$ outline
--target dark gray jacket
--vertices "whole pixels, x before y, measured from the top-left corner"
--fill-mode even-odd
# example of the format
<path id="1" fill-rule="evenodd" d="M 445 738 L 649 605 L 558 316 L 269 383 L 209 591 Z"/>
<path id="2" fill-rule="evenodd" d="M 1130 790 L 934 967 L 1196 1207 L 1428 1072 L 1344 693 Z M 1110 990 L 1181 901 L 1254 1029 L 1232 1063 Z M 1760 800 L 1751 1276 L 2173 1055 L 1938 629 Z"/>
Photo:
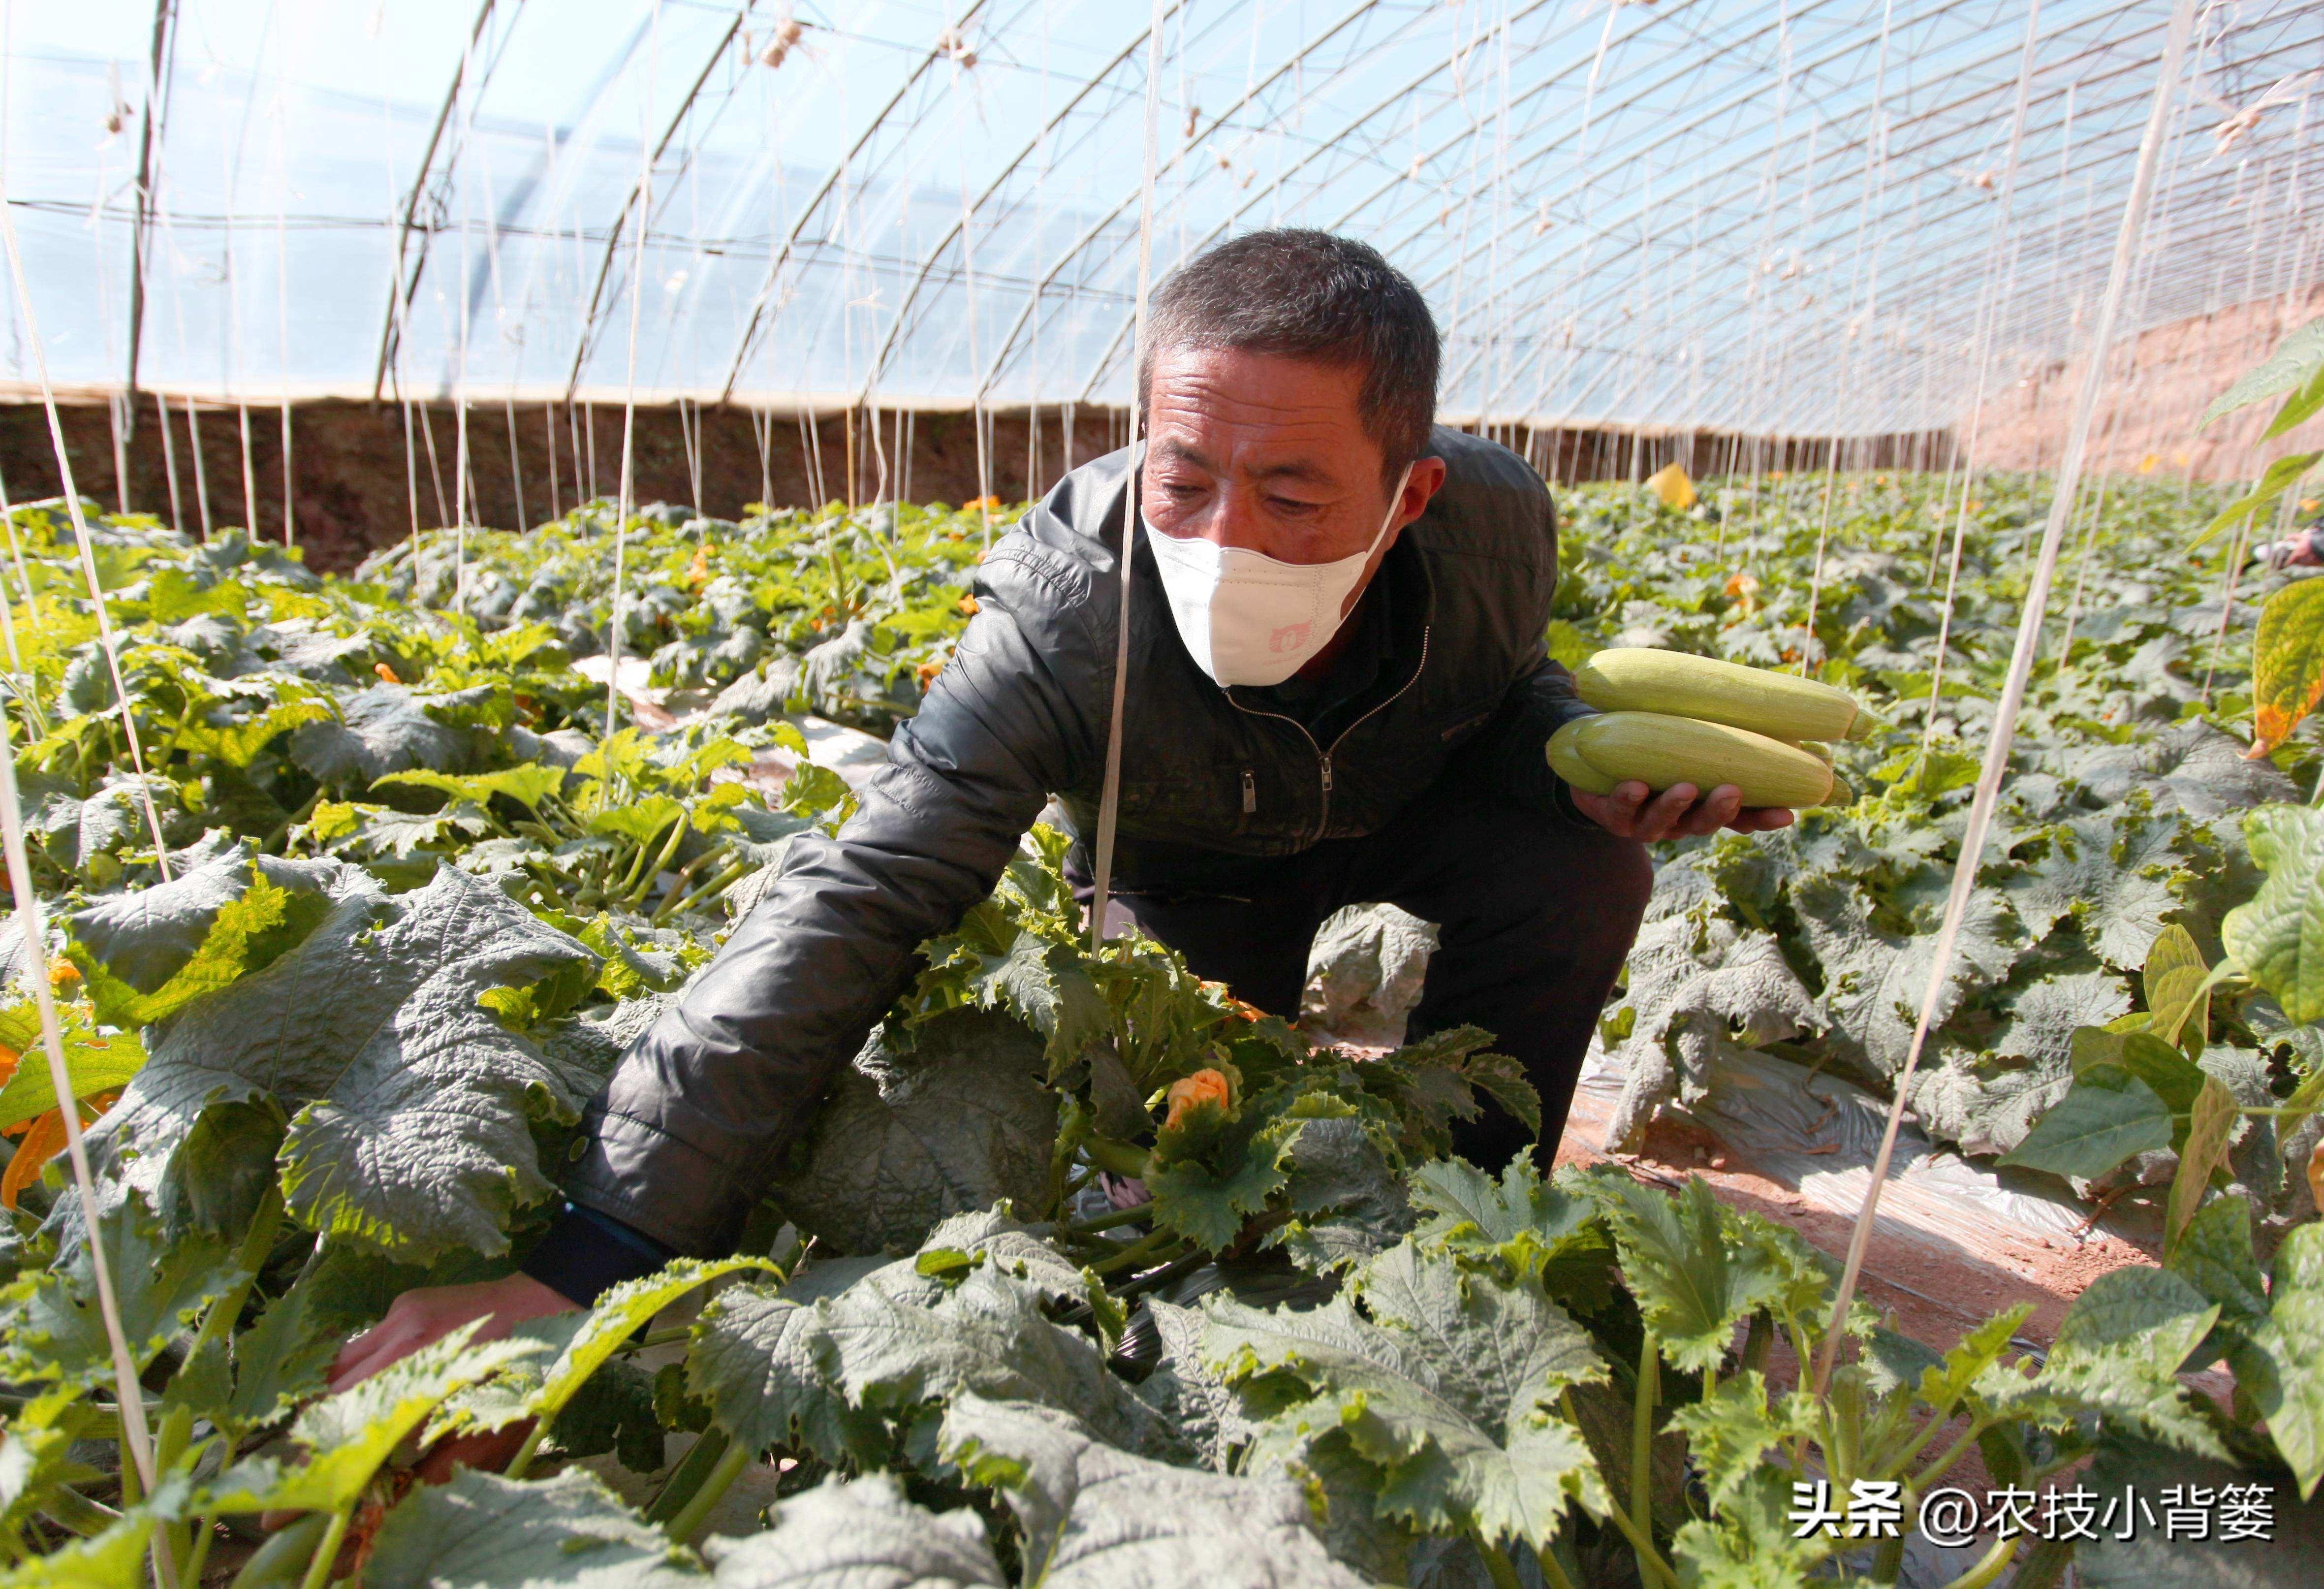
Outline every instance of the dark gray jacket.
<path id="1" fill-rule="evenodd" d="M 835 838 L 797 839 L 779 877 L 699 981 L 629 1052 L 588 1117 L 587 1141 L 567 1178 L 567 1196 L 687 1252 L 721 1251 L 834 1074 L 916 974 L 916 947 L 984 897 L 1052 792 L 1083 834 L 1093 833 L 1111 701 L 1128 452 L 1076 468 L 983 559 L 973 585 L 979 609 L 918 715 L 900 726 L 856 814 Z M 1181 642 L 1142 539 L 1132 564 L 1130 661 L 1116 886 L 1127 892 L 1231 892 L 1237 866 L 1377 831 L 1443 775 L 1484 778 L 1512 799 L 1570 820 L 1541 748 L 1555 726 L 1587 711 L 1544 647 L 1558 570 L 1548 490 L 1524 461 L 1499 445 L 1440 428 L 1431 441 L 1449 476 L 1423 517 L 1404 531 L 1351 621 L 1359 626 L 1333 676 L 1357 688 L 1290 708 L 1279 690 L 1220 688 L 1197 668 Z"/>

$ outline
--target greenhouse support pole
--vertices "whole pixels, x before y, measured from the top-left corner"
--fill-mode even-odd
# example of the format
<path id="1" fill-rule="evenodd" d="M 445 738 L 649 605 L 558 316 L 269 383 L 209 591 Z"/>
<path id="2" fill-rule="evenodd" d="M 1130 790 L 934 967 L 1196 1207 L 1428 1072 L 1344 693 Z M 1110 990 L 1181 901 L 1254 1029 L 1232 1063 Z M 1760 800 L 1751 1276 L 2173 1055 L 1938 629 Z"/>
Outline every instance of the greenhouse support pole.
<path id="1" fill-rule="evenodd" d="M 134 206 L 128 315 L 125 395 L 133 405 L 137 393 L 145 294 L 144 268 L 152 208 L 152 166 L 160 124 L 155 106 L 168 71 L 172 36 L 174 0 L 157 0 L 149 59 L 149 76 L 141 129 L 141 143 L 134 198 Z"/>
<path id="2" fill-rule="evenodd" d="M 1136 539 L 1141 525 L 1139 445 L 1146 405 L 1139 371 L 1146 349 L 1152 264 L 1153 201 L 1157 178 L 1163 34 L 1168 0 L 1154 0 L 1146 74 L 1143 172 L 1139 210 L 1137 285 L 1132 326 L 1129 472 L 1119 561 L 1119 593 L 1112 696 L 1093 869 L 1093 892 L 1090 939 L 1093 955 L 1102 950 L 1119 810 L 1130 624 L 1130 596 Z"/>
<path id="3" fill-rule="evenodd" d="M 1947 983 L 1960 924 L 1974 888 L 2039 643 L 2043 617 L 2084 458 L 2125 292 L 2153 189 L 2166 124 L 2194 14 L 2195 0 L 2176 0 L 2168 26 L 2130 192 L 2126 203 L 2083 380 L 2062 451 L 2038 556 L 2024 601 L 2015 646 L 1971 806 L 1910 1049 L 1895 1081 L 1895 1092 L 1815 1367 L 1812 1394 L 1821 1399 L 1830 1384 L 1911 1087 Z"/>
<path id="4" fill-rule="evenodd" d="M 389 301 L 376 363 L 373 397 L 377 402 L 384 389 L 391 361 L 400 354 L 409 303 L 415 293 L 434 226 L 420 219 L 420 209 L 427 192 L 434 162 L 457 106 L 475 51 L 498 0 L 482 0 L 460 56 L 460 66 L 447 91 L 423 152 L 397 226 Z M 405 263 L 414 231 L 421 233 L 421 254 L 406 281 Z"/>

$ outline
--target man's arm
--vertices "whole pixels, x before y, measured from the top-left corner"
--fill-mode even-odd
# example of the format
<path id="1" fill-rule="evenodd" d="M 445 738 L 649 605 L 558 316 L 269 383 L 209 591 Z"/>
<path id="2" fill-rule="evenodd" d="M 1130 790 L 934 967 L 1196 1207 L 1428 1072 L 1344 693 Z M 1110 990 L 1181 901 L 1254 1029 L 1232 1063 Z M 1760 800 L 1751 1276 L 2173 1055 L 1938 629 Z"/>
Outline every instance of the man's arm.
<path id="1" fill-rule="evenodd" d="M 1102 724 L 1093 724 L 1052 668 L 1059 651 L 1089 651 L 1057 555 L 1010 540 L 986 559 L 974 584 L 979 610 L 918 715 L 899 727 L 887 765 L 863 789 L 859 810 L 835 838 L 805 834 L 793 842 L 781 874 L 703 975 L 629 1052 L 585 1120 L 583 1148 L 564 1187 L 571 1204 L 522 1272 L 479 1285 L 407 1292 L 377 1327 L 348 1344 L 334 1368 L 334 1388 L 353 1382 L 471 1320 L 486 1319 L 478 1339 L 496 1338 L 527 1318 L 591 1302 L 605 1282 L 651 1270 L 667 1252 L 714 1253 L 724 1249 L 832 1077 L 914 975 L 918 947 L 988 894 L 1051 790 L 1071 788 Z M 1102 709 L 1106 688 L 1084 692 Z"/>
<path id="2" fill-rule="evenodd" d="M 915 974 L 918 944 L 951 926 L 990 892 L 1051 789 L 1070 786 L 1091 730 L 1029 629 L 1054 619 L 1054 611 L 1019 617 L 1041 600 L 1038 568 L 1002 552 L 978 579 L 979 610 L 918 715 L 898 727 L 889 762 L 862 790 L 861 808 L 835 838 L 807 834 L 794 840 L 780 877 L 686 994 L 632 1048 L 587 1116 L 584 1151 L 564 1178 L 567 1197 L 682 1252 L 714 1253 L 726 1245 L 832 1077 Z"/>

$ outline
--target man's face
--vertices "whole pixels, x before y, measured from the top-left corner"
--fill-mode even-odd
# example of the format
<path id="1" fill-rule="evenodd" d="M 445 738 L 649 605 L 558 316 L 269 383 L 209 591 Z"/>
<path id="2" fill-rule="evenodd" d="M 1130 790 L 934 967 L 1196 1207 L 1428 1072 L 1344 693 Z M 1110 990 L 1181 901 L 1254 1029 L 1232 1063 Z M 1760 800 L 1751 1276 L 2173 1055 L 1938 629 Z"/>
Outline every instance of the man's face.
<path id="1" fill-rule="evenodd" d="M 1379 535 L 1389 508 L 1381 450 L 1365 430 L 1359 406 L 1363 370 L 1231 349 L 1164 349 L 1154 357 L 1150 399 L 1150 445 L 1141 480 L 1140 506 L 1157 531 L 1176 538 L 1198 538 L 1299 565 L 1329 562 L 1361 554 Z M 1418 516 L 1444 475 L 1441 459 L 1418 459 L 1378 555 L 1384 556 L 1401 527 Z M 1365 583 L 1378 566 L 1377 555 L 1366 569 Z"/>

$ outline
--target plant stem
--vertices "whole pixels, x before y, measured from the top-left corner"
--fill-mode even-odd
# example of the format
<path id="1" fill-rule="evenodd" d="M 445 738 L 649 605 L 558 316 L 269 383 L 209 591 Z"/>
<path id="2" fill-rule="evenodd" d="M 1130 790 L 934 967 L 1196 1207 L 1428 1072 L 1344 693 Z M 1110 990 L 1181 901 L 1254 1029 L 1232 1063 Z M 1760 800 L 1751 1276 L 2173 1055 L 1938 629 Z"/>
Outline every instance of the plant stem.
<path id="1" fill-rule="evenodd" d="M 691 827 L 690 815 L 682 811 L 674 820 L 669 836 L 651 862 L 645 866 L 642 876 L 635 881 L 634 885 L 625 901 L 633 909 L 641 903 L 655 880 L 672 860 Z"/>
<path id="2" fill-rule="evenodd" d="M 1167 1243 L 1177 1239 L 1170 1233 L 1157 1228 L 1144 1238 L 1092 1266 L 1093 1272 L 1102 1276 L 1136 1266 Z"/>
<path id="3" fill-rule="evenodd" d="M 674 906 L 667 906 L 652 919 L 658 923 L 670 915 L 679 914 L 720 895 L 750 873 L 753 867 L 747 860 L 738 860 L 723 869 Z"/>
<path id="4" fill-rule="evenodd" d="M 1651 1459 L 1654 1418 L 1659 1390 L 1659 1344 L 1653 1329 L 1644 1332 L 1634 1404 L 1630 1477 L 1629 1515 L 1633 1545 L 1640 1549 L 1639 1566 L 1642 1580 L 1650 1577 L 1645 1551 L 1650 1547 L 1652 1534 Z"/>
<path id="5" fill-rule="evenodd" d="M 158 1480 L 176 1467 L 190 1439 L 194 1422 L 193 1410 L 183 1403 L 171 1407 L 159 1424 L 154 1441 L 154 1470 Z M 173 1559 L 182 1559 L 192 1545 L 183 1520 L 169 1520 L 160 1524 L 161 1538 L 166 1541 L 167 1555 Z"/>
<path id="6" fill-rule="evenodd" d="M 720 1457 L 699 1489 L 667 1527 L 669 1536 L 679 1544 L 688 1543 L 706 1522 L 712 1508 L 719 1501 L 753 1456 L 749 1448 L 737 1445 L 729 1446 Z"/>
<path id="7" fill-rule="evenodd" d="M 1519 1589 L 1520 1582 L 1509 1556 L 1498 1545 L 1488 1541 L 1480 1537 L 1475 1541 L 1496 1589 Z"/>
<path id="8" fill-rule="evenodd" d="M 524 1475 L 548 1432 L 550 1419 L 545 1417 L 536 1417 L 520 1448 L 504 1469 L 504 1476 L 512 1481 L 521 1480 Z"/>
<path id="9" fill-rule="evenodd" d="M 1546 1584 L 1552 1589 L 1575 1589 L 1572 1581 L 1557 1557 L 1554 1542 L 1550 1547 L 1536 1549 L 1536 1559 Z"/>
<path id="10" fill-rule="evenodd" d="M 204 1512 L 196 1519 L 185 1564 L 180 1575 L 181 1584 L 199 1586 L 204 1568 L 217 1533 L 215 1513 Z"/>
<path id="11" fill-rule="evenodd" d="M 648 1522 L 666 1523 L 684 1509 L 728 1449 L 732 1440 L 724 1430 L 713 1424 L 679 1462 L 669 1479 L 647 1508 L 643 1516 Z"/>
<path id="12" fill-rule="evenodd" d="M 1065 1228 L 1071 1234 L 1090 1234 L 1148 1217 L 1152 1212 L 1150 1205 L 1140 1205 L 1130 1208 L 1117 1210 L 1091 1220 L 1069 1224 Z"/>
<path id="13" fill-rule="evenodd" d="M 2073 1560 L 2074 1547 L 2070 1541 L 2056 1539 L 2039 1539 L 2026 1554 L 2012 1581 L 2013 1589 L 2053 1589 Z"/>
<path id="14" fill-rule="evenodd" d="M 1958 1461 L 1983 1431 L 1985 1424 L 1973 1419 L 1969 1429 L 1957 1440 L 1925 1467 L 1907 1481 L 1907 1490 L 1917 1495 L 1927 1482 L 1941 1475 Z"/>
<path id="15" fill-rule="evenodd" d="M 120 1520 L 120 1512 L 66 1485 L 59 1485 L 38 1504 L 38 1510 L 59 1526 L 76 1535 L 91 1538 Z"/>
<path id="16" fill-rule="evenodd" d="M 1951 1580 L 1942 1589 L 1986 1589 L 1996 1581 L 2015 1557 L 2023 1535 L 2015 1535 L 2007 1538 L 1997 1540 L 1987 1555 L 1967 1571 Z"/>
<path id="17" fill-rule="evenodd" d="M 1642 1581 L 1646 1578 L 1646 1569 L 1651 1568 L 1652 1581 L 1666 1584 L 1675 1584 L 1678 1581 L 1676 1575 L 1655 1547 L 1650 1536 L 1641 1536 L 1627 1514 L 1618 1506 L 1609 1510 L 1608 1518 L 1632 1545 L 1642 1569 Z"/>
<path id="18" fill-rule="evenodd" d="M 352 1519 L 354 1507 L 352 1501 L 335 1510 L 301 1581 L 300 1589 L 323 1589 L 329 1580 L 333 1566 Z"/>
<path id="19" fill-rule="evenodd" d="M 686 894 L 688 883 L 706 864 L 726 853 L 723 845 L 706 850 L 679 870 L 664 901 L 651 917 L 652 921 L 659 922 L 670 913 Z"/>
<path id="20" fill-rule="evenodd" d="M 259 848 L 265 853 L 273 853 L 277 845 L 284 842 L 292 827 L 308 819 L 322 799 L 324 791 L 319 786 L 298 810 L 286 818 L 267 837 Z"/>
<path id="21" fill-rule="evenodd" d="M 328 1524 L 323 1513 L 309 1513 L 289 1524 L 264 1542 L 245 1562 L 232 1582 L 231 1589 L 255 1589 L 284 1583 L 307 1557 Z"/>
<path id="22" fill-rule="evenodd" d="M 244 1277 L 212 1304 L 188 1357 L 211 1341 L 230 1346 L 235 1323 L 279 1233 L 285 1206 L 278 1179 L 270 1184 L 235 1259 Z"/>

